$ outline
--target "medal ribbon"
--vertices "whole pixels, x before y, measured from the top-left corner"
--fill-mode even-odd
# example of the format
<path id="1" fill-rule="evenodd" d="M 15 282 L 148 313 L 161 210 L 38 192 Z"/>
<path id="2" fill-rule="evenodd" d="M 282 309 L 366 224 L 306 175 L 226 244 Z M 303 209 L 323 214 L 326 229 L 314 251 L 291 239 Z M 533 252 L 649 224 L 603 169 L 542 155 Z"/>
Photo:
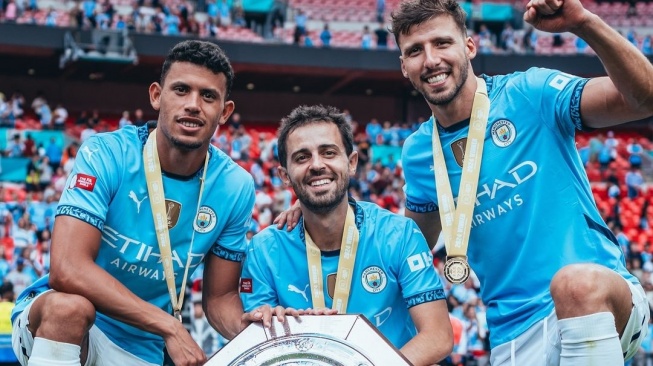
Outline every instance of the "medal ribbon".
<path id="1" fill-rule="evenodd" d="M 436 188 L 439 210 L 447 256 L 452 257 L 465 257 L 467 252 L 479 177 L 481 161 L 490 105 L 486 87 L 485 80 L 477 77 L 477 89 L 474 97 L 467 141 L 459 190 L 457 208 L 455 205 L 438 131 L 437 121 L 434 120 L 432 146 Z"/>
<path id="2" fill-rule="evenodd" d="M 346 313 L 351 286 L 352 277 L 355 261 L 359 239 L 359 232 L 355 223 L 354 213 L 352 207 L 348 205 L 348 209 L 341 244 L 341 249 L 338 264 L 337 275 L 332 308 L 337 310 L 340 315 Z M 321 259 L 321 252 L 314 242 L 304 227 L 306 244 L 308 265 L 313 308 L 326 308 L 324 295 Z"/>
<path id="3" fill-rule="evenodd" d="M 143 157 L 147 186 L 151 204 L 151 208 L 165 277 L 169 293 L 175 316 L 181 321 L 181 309 L 185 292 L 186 282 L 191 261 L 191 255 L 195 234 L 195 230 L 193 229 L 180 292 L 178 298 L 176 287 L 174 269 L 173 271 L 171 246 L 168 225 L 168 219 L 165 207 L 165 199 L 161 169 L 157 146 L 156 129 L 150 133 L 143 151 Z M 200 186 L 196 217 L 199 212 L 200 204 L 203 192 L 209 158 L 208 151 L 205 159 L 203 172 L 200 181 Z"/>

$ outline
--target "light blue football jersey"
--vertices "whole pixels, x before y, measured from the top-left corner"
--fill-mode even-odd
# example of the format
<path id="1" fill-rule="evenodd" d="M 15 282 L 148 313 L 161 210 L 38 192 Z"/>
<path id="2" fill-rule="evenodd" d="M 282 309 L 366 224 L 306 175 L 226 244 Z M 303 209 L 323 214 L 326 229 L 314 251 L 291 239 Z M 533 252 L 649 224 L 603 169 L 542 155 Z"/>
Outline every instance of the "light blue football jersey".
<path id="1" fill-rule="evenodd" d="M 102 240 L 96 262 L 136 295 L 168 312 L 172 310 L 154 226 L 143 165 L 142 149 L 147 139 L 147 127 L 126 126 L 115 132 L 99 134 L 88 139 L 81 147 L 77 155 L 75 165 L 58 206 L 57 215 L 69 215 L 92 225 L 102 232 Z M 193 229 L 195 233 L 188 273 L 189 277 L 208 254 L 233 261 L 242 261 L 246 247 L 245 233 L 248 227 L 254 202 L 254 188 L 251 176 L 217 148 L 211 146 L 205 186 L 200 209 L 196 208 L 202 170 L 189 178 L 164 174 L 163 180 L 176 286 L 180 290 L 189 250 Z M 149 362 L 162 364 L 164 344 L 162 338 L 117 321 L 98 312 L 96 324 L 112 341 L 125 350 Z M 19 297 L 12 315 L 12 322 L 35 295 L 47 289 L 48 280 L 46 276 L 24 291 Z"/>
<path id="2" fill-rule="evenodd" d="M 399 349 L 418 333 L 407 309 L 420 304 L 445 298 L 442 283 L 432 263 L 432 256 L 421 232 L 413 221 L 391 213 L 370 202 L 349 202 L 355 207 L 356 223 L 359 230 L 359 242 L 353 273 L 347 313 L 364 315 Z M 299 224 L 291 232 L 271 226 L 254 236 L 249 244 L 242 275 L 241 296 L 246 313 L 264 304 L 302 309 L 313 308 L 308 269 L 302 217 Z M 322 268 L 325 305 L 331 309 L 340 251 L 322 252 Z"/>
<path id="3" fill-rule="evenodd" d="M 564 266 L 573 263 L 598 263 L 612 269 L 633 283 L 639 282 L 625 269 L 625 260 L 615 238 L 602 219 L 596 207 L 588 180 L 575 145 L 575 130 L 583 128 L 580 113 L 580 102 L 582 91 L 588 80 L 552 70 L 533 68 L 525 72 L 485 78 L 491 103 L 468 251 L 469 262 L 481 281 L 481 297 L 486 304 L 491 345 L 494 347 L 514 339 L 535 323 L 550 314 L 554 306 L 548 287 L 555 273 Z M 438 210 L 433 167 L 432 132 L 434 121 L 432 117 L 407 139 L 402 154 L 406 180 L 407 209 L 414 212 L 430 212 Z M 439 132 L 454 196 L 458 195 L 462 161 L 469 124 L 468 120 L 446 129 L 438 125 Z"/>

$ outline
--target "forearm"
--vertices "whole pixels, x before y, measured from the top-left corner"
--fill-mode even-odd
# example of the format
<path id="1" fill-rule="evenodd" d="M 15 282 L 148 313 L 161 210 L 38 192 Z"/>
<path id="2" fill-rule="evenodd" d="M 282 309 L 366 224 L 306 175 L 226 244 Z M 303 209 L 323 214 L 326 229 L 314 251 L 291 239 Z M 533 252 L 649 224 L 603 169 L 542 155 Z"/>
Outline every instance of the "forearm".
<path id="1" fill-rule="evenodd" d="M 599 16 L 593 14 L 588 17 L 586 22 L 573 30 L 574 34 L 585 40 L 596 53 L 604 66 L 607 73 L 612 82 L 632 109 L 643 112 L 645 116 L 653 112 L 653 66 L 643 54 L 638 49 L 602 20 Z"/>
<path id="2" fill-rule="evenodd" d="M 230 292 L 220 296 L 213 296 L 205 303 L 204 310 L 208 321 L 211 326 L 218 331 L 221 335 L 230 340 L 243 330 L 248 324 L 241 320 L 244 313 L 241 300 L 237 292 Z"/>
<path id="3" fill-rule="evenodd" d="M 432 365 L 448 356 L 450 353 L 452 348 L 450 342 L 439 341 L 436 335 L 425 333 L 419 333 L 401 348 L 402 353 L 414 366 Z"/>

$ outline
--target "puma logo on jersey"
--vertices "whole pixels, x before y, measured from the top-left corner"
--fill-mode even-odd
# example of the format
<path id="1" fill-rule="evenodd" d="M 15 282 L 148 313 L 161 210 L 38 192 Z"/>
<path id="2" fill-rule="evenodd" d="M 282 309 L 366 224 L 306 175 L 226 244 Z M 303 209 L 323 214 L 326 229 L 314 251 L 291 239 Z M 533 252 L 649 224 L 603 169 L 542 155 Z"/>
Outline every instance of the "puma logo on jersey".
<path id="1" fill-rule="evenodd" d="M 91 150 L 88 146 L 84 146 L 82 149 L 82 152 L 84 152 L 87 158 L 87 160 L 91 160 L 93 153 L 99 151 L 99 148 L 97 148 L 93 150 Z"/>
<path id="2" fill-rule="evenodd" d="M 300 294 L 302 295 L 306 302 L 308 302 L 308 299 L 306 293 L 307 288 L 308 290 L 309 284 L 308 285 L 307 283 L 303 291 L 291 284 L 289 284 L 288 287 L 288 291 Z"/>
<path id="3" fill-rule="evenodd" d="M 139 200 L 136 195 L 136 194 L 133 190 L 129 192 L 129 198 L 130 198 L 136 203 L 137 207 L 137 213 L 140 213 L 140 209 L 141 203 L 148 197 L 146 196 Z"/>

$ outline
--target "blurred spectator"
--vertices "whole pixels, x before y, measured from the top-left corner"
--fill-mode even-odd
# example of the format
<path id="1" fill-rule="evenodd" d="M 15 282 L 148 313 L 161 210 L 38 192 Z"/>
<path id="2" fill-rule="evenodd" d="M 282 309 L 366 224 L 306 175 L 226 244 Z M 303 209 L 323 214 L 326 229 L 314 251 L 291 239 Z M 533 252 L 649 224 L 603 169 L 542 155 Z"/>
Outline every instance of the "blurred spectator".
<path id="1" fill-rule="evenodd" d="M 369 26 L 365 25 L 363 29 L 361 40 L 361 48 L 364 49 L 371 49 L 372 41 L 372 36 L 369 29 Z"/>
<path id="2" fill-rule="evenodd" d="M 52 167 L 53 171 L 57 169 L 60 165 L 63 152 L 55 137 L 50 137 L 49 143 L 45 149 L 45 156 L 48 156 L 50 166 Z"/>
<path id="3" fill-rule="evenodd" d="M 6 22 L 11 23 L 15 22 L 16 20 L 19 16 L 19 11 L 17 6 L 15 0 L 8 0 L 8 2 L 4 12 L 4 18 Z"/>
<path id="4" fill-rule="evenodd" d="M 14 120 L 18 119 L 22 119 L 24 115 L 24 111 L 25 99 L 23 95 L 19 92 L 14 92 L 12 96 L 10 101 L 11 107 L 11 113 L 12 125 Z"/>
<path id="5" fill-rule="evenodd" d="M 493 40 L 492 42 L 493 35 L 490 31 L 485 24 L 481 24 L 478 35 L 479 39 L 478 47 L 480 54 L 491 54 L 493 51 Z"/>
<path id="6" fill-rule="evenodd" d="M 134 118 L 133 125 L 138 126 L 146 125 L 144 124 L 148 121 L 146 121 L 143 116 L 143 112 L 142 109 L 139 108 L 134 111 Z"/>
<path id="7" fill-rule="evenodd" d="M 132 123 L 130 119 L 130 115 L 129 111 L 125 110 L 126 111 L 123 111 L 121 118 L 119 121 L 118 126 L 120 128 L 122 128 L 128 125 L 132 125 Z"/>
<path id="8" fill-rule="evenodd" d="M 39 156 L 35 154 L 31 158 L 27 165 L 26 169 L 25 188 L 28 193 L 35 192 L 40 190 L 40 160 Z"/>
<path id="9" fill-rule="evenodd" d="M 297 13 L 295 16 L 295 28 L 293 38 L 293 44 L 300 45 L 300 37 L 306 34 L 306 27 L 308 18 L 305 12 L 301 9 L 297 9 Z"/>
<path id="10" fill-rule="evenodd" d="M 377 0 L 376 9 L 376 18 L 377 22 L 382 23 L 384 22 L 384 16 L 385 12 L 386 2 L 385 0 Z"/>
<path id="11" fill-rule="evenodd" d="M 653 40 L 653 35 L 649 34 L 643 38 L 641 49 L 642 51 L 645 55 L 653 55 L 653 44 L 652 46 Z"/>
<path id="12" fill-rule="evenodd" d="M 374 31 L 376 38 L 377 49 L 386 49 L 388 45 L 388 39 L 389 33 L 383 22 L 380 22 L 378 28 Z"/>
<path id="13" fill-rule="evenodd" d="M 35 155 L 37 155 L 37 151 L 36 144 L 31 134 L 32 133 L 26 133 L 26 135 L 25 139 L 23 143 L 23 150 L 22 155 L 25 157 L 31 157 Z"/>
<path id="14" fill-rule="evenodd" d="M 68 111 L 65 109 L 61 103 L 57 104 L 53 114 L 53 125 L 54 129 L 59 130 L 64 130 L 66 121 L 67 121 L 68 115 Z"/>
<path id="15" fill-rule="evenodd" d="M 21 293 L 26 287 L 30 285 L 34 282 L 35 278 L 26 268 L 27 264 L 24 258 L 18 257 L 16 260 L 15 267 L 6 275 L 5 279 L 11 283 L 13 287 L 15 293 Z"/>
<path id="16" fill-rule="evenodd" d="M 326 48 L 330 47 L 330 43 L 331 41 L 332 35 L 329 29 L 329 24 L 325 23 L 322 31 L 320 34 L 320 39 L 322 43 L 322 47 Z"/>
<path id="17" fill-rule="evenodd" d="M 368 139 L 372 145 L 378 144 L 382 144 L 383 141 L 382 132 L 383 127 L 381 126 L 376 118 L 372 118 L 366 126 L 366 132 Z"/>
<path id="18" fill-rule="evenodd" d="M 587 42 L 583 39 L 580 37 L 576 37 L 575 44 L 577 53 L 578 53 L 582 54 L 587 52 L 588 46 Z"/>
<path id="19" fill-rule="evenodd" d="M 80 136 L 80 140 L 82 143 L 88 139 L 90 137 L 96 134 L 97 132 L 91 125 L 90 121 L 82 131 L 81 130 Z"/>
<path id="20" fill-rule="evenodd" d="M 537 43 L 537 34 L 532 26 L 527 26 L 522 39 L 522 42 L 524 50 L 527 54 L 531 54 L 535 52 L 535 50 Z"/>
<path id="21" fill-rule="evenodd" d="M 11 107 L 10 103 L 5 100 L 5 95 L 2 93 L 0 93 L 0 126 L 12 127 L 13 126 L 13 122 L 11 120 Z"/>
<path id="22" fill-rule="evenodd" d="M 644 183 L 644 179 L 639 169 L 632 168 L 625 174 L 625 183 L 627 187 L 628 193 L 628 198 L 632 199 L 636 198 L 640 194 L 642 187 Z"/>
<path id="23" fill-rule="evenodd" d="M 507 52 L 511 53 L 515 51 L 515 47 L 514 36 L 515 32 L 510 22 L 505 22 L 502 30 L 500 36 L 500 48 Z"/>
<path id="24" fill-rule="evenodd" d="M 631 138 L 628 144 L 626 149 L 629 155 L 628 160 L 631 168 L 640 169 L 642 162 L 642 155 L 644 154 L 644 150 L 641 144 L 639 144 L 635 138 Z"/>

